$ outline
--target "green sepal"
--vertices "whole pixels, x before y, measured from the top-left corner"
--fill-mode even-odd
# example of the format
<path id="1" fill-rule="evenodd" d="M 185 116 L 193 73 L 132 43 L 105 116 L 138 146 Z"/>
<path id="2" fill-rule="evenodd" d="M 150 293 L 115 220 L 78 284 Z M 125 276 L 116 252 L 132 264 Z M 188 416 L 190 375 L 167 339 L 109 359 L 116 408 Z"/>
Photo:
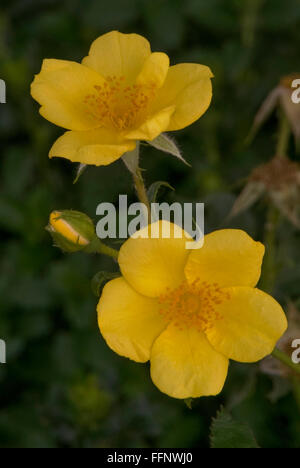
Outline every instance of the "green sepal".
<path id="1" fill-rule="evenodd" d="M 107 282 L 118 277 L 120 277 L 120 274 L 118 273 L 109 272 L 105 271 L 99 271 L 99 272 L 95 274 L 93 278 L 92 277 L 91 286 L 92 290 L 96 297 L 100 296 L 104 286 Z"/>

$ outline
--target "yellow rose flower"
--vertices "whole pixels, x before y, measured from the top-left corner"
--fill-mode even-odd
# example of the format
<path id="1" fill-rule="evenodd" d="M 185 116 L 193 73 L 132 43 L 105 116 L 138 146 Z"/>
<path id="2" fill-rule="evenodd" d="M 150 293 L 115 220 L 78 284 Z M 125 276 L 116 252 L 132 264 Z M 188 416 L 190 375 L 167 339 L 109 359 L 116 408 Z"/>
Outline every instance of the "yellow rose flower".
<path id="1" fill-rule="evenodd" d="M 150 361 L 152 381 L 161 391 L 175 398 L 183 398 L 216 395 L 222 390 L 227 375 L 229 359 L 241 362 L 255 362 L 270 354 L 287 327 L 287 320 L 281 307 L 272 297 L 255 287 L 260 277 L 264 246 L 240 230 L 227 229 L 214 232 L 205 236 L 204 246 L 197 250 L 185 250 L 186 238 L 177 238 L 184 232 L 177 226 L 171 225 L 171 238 L 163 238 L 171 224 L 164 221 L 152 225 L 159 234 L 158 238 L 130 238 L 121 247 L 118 260 L 122 276 L 106 284 L 98 305 L 98 318 L 100 330 L 109 347 L 117 353 L 138 362 Z M 139 232 L 145 236 L 145 228 Z"/>
<path id="2" fill-rule="evenodd" d="M 134 149 L 138 140 L 153 141 L 161 132 L 181 129 L 196 121 L 208 108 L 212 95 L 211 80 L 212 74 L 209 68 L 203 65 L 189 63 L 170 66 L 167 54 L 158 52 L 151 53 L 149 42 L 138 34 L 124 34 L 113 31 L 97 38 L 92 45 L 88 56 L 84 58 L 81 64 L 69 61 L 50 59 L 44 60 L 41 71 L 35 78 L 31 86 L 31 95 L 41 105 L 40 112 L 42 116 L 54 124 L 69 130 L 56 141 L 49 153 L 49 157 L 63 157 L 75 162 L 86 164 L 107 165 L 118 159 L 125 153 Z"/>

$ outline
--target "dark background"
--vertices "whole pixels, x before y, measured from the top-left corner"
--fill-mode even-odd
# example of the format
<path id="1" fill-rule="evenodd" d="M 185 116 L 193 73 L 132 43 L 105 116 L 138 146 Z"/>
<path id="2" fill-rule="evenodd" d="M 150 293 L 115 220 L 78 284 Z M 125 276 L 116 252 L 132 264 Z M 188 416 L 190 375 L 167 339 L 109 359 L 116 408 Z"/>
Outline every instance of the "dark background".
<path id="1" fill-rule="evenodd" d="M 171 157 L 145 147 L 141 154 L 147 185 L 157 180 L 166 180 L 176 188 L 176 192 L 160 192 L 165 200 L 197 201 L 206 202 L 206 231 L 225 226 L 241 227 L 257 239 L 263 240 L 267 203 L 263 200 L 229 224 L 224 221 L 249 172 L 255 167 L 273 157 L 276 138 L 276 114 L 268 121 L 250 147 L 245 145 L 245 139 L 260 103 L 281 77 L 300 70 L 300 0 L 72 0 L 68 1 L 24 0 L 0 1 L 0 77 L 7 83 L 7 103 L 0 106 L 1 169 L 0 178 L 0 337 L 7 342 L 7 365 L 0 365 L 0 447 L 209 447 L 209 423 L 222 403 L 230 409 L 237 420 L 247 422 L 254 432 L 259 444 L 264 447 L 300 447 L 300 424 L 299 411 L 289 383 L 262 374 L 258 365 L 232 364 L 223 393 L 219 397 L 199 399 L 190 410 L 183 401 L 174 400 L 159 392 L 150 381 L 148 366 L 135 364 L 111 352 L 98 332 L 95 310 L 97 299 L 91 292 L 90 280 L 99 269 L 117 269 L 110 259 L 82 254 L 65 255 L 56 249 L 44 228 L 52 209 L 71 208 L 83 211 L 95 219 L 96 205 L 103 201 L 117 202 L 119 193 L 128 193 L 134 200 L 134 192 L 129 175 L 121 161 L 104 168 L 89 168 L 74 186 L 75 165 L 63 159 L 48 160 L 49 147 L 63 131 L 39 117 L 38 106 L 30 97 L 29 87 L 35 73 L 39 72 L 42 61 L 45 57 L 80 61 L 95 38 L 112 29 L 140 33 L 149 39 L 153 49 L 168 52 L 172 63 L 192 61 L 209 65 L 215 74 L 213 103 L 205 116 L 176 136 L 185 158 L 193 165 L 192 170 Z M 285 306 L 289 298 L 300 305 L 299 285 L 300 272 L 299 233 L 284 219 L 278 227 L 274 295 Z M 298 159 L 291 142 L 290 158 Z"/>

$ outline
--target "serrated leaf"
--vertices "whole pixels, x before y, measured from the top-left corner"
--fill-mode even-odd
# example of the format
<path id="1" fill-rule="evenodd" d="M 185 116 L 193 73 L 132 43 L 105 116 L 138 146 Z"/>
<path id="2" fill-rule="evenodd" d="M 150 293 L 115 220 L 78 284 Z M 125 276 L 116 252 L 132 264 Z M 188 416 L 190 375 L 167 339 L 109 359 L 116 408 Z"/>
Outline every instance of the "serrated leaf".
<path id="1" fill-rule="evenodd" d="M 76 176 L 73 182 L 73 184 L 76 184 L 78 181 L 80 177 L 87 168 L 87 164 L 82 164 L 83 163 L 79 164 L 79 165 L 77 169 Z"/>
<path id="2" fill-rule="evenodd" d="M 132 174 L 136 174 L 138 169 L 139 163 L 139 145 L 137 142 L 136 148 L 132 151 L 125 153 L 122 157 L 122 159 L 127 168 Z"/>
<path id="3" fill-rule="evenodd" d="M 99 271 L 99 272 L 95 274 L 93 278 L 92 277 L 91 286 L 92 290 L 96 297 L 99 297 L 105 284 L 109 281 L 120 276 L 120 274 L 119 273 L 115 273 L 104 271 Z"/>
<path id="4" fill-rule="evenodd" d="M 183 158 L 183 157 L 181 153 L 174 140 L 169 137 L 165 134 L 161 133 L 158 137 L 151 141 L 147 141 L 147 143 L 157 149 L 170 154 L 176 157 L 190 167 L 192 166 Z"/>
<path id="5" fill-rule="evenodd" d="M 164 181 L 158 181 L 151 184 L 151 185 L 148 189 L 147 193 L 148 197 L 150 203 L 155 203 L 158 193 L 159 189 L 164 186 L 174 191 L 175 189 L 168 183 Z"/>
<path id="6" fill-rule="evenodd" d="M 259 448 L 252 431 L 247 424 L 234 420 L 230 414 L 223 408 L 221 408 L 216 417 L 212 422 L 211 427 L 211 433 L 210 437 L 211 441 L 211 448 Z"/>

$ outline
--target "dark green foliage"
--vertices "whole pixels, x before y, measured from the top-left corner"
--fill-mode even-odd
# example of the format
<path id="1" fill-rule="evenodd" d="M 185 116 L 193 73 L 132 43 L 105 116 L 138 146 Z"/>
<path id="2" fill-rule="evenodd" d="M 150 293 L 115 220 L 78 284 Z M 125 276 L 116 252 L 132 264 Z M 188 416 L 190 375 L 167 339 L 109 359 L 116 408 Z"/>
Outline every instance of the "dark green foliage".
<path id="1" fill-rule="evenodd" d="M 259 448 L 251 430 L 246 424 L 235 421 L 227 411 L 223 407 L 217 414 L 216 418 L 212 422 L 210 439 L 211 437 L 211 448 Z"/>
<path id="2" fill-rule="evenodd" d="M 0 447 L 209 447 L 209 425 L 221 404 L 229 405 L 234 420 L 248 422 L 261 447 L 300 447 L 300 424 L 299 411 L 290 386 L 274 403 L 272 379 L 261 373 L 257 365 L 231 365 L 222 395 L 193 401 L 190 410 L 183 401 L 173 400 L 159 392 L 151 382 L 148 366 L 134 363 L 113 353 L 99 334 L 96 313 L 97 300 L 91 292 L 91 279 L 99 271 L 117 272 L 117 263 L 103 256 L 80 253 L 68 255 L 53 247 L 50 236 L 45 230 L 50 212 L 55 209 L 72 209 L 84 212 L 96 222 L 96 207 L 101 201 L 117 203 L 119 193 L 129 195 L 129 201 L 136 201 L 130 175 L 122 160 L 104 168 L 90 168 L 73 184 L 78 165 L 59 159 L 49 160 L 47 155 L 54 141 L 63 131 L 43 119 L 29 93 L 30 84 L 45 57 L 79 61 L 88 51 L 91 41 L 111 29 L 144 34 L 150 41 L 153 49 L 167 51 L 172 63 L 192 61 L 210 65 L 214 74 L 214 97 L 210 109 L 198 122 L 175 135 L 183 156 L 193 167 L 188 167 L 174 157 L 146 146 L 141 147 L 141 165 L 148 187 L 157 180 L 167 181 L 176 191 L 163 189 L 158 201 L 205 202 L 206 231 L 227 227 L 244 229 L 258 240 L 263 240 L 267 204 L 263 200 L 229 223 L 225 221 L 246 177 L 255 166 L 273 157 L 276 140 L 276 114 L 266 123 L 250 146 L 244 143 L 260 103 L 283 75 L 300 70 L 300 15 L 299 0 L 49 0 L 11 0 L 0 5 L 0 77 L 7 83 L 7 104 L 0 104 L 0 231 L 0 337 L 7 342 L 7 365 L 0 365 Z M 300 261 L 299 232 L 281 218 L 276 239 L 276 280 L 272 293 L 284 306 L 289 298 L 299 305 Z M 290 156 L 297 159 L 291 139 Z"/>
<path id="3" fill-rule="evenodd" d="M 152 183 L 148 190 L 148 197 L 150 202 L 153 203 L 157 202 L 158 200 L 157 201 L 158 194 L 161 188 L 164 187 L 174 190 L 174 189 L 169 183 L 162 181 L 159 181 Z"/>

